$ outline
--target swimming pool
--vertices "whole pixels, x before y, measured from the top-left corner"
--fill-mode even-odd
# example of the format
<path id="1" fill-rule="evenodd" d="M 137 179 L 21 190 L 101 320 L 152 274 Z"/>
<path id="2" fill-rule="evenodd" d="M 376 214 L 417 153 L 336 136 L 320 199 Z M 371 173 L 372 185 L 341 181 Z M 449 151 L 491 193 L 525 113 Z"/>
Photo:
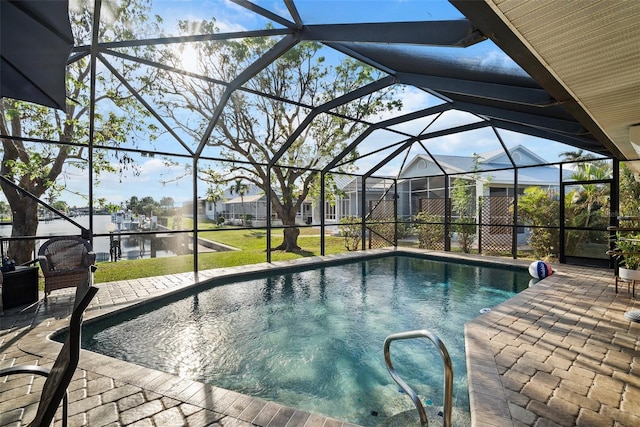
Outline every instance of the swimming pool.
<path id="1" fill-rule="evenodd" d="M 386 417 L 413 408 L 410 399 L 401 393 L 387 372 L 382 353 L 383 338 L 392 333 L 416 329 L 428 329 L 440 336 L 447 346 L 454 365 L 454 406 L 469 410 L 463 330 L 464 323 L 478 315 L 481 309 L 493 307 L 528 286 L 529 278 L 527 271 L 450 263 L 409 256 L 391 256 L 231 283 L 222 283 L 207 289 L 197 288 L 190 294 L 172 302 L 160 301 L 84 326 L 83 348 L 138 364 L 295 407 L 363 425 L 377 425 Z M 442 364 L 436 350 L 424 340 L 394 343 L 392 350 L 396 370 L 429 404 L 442 405 Z"/>

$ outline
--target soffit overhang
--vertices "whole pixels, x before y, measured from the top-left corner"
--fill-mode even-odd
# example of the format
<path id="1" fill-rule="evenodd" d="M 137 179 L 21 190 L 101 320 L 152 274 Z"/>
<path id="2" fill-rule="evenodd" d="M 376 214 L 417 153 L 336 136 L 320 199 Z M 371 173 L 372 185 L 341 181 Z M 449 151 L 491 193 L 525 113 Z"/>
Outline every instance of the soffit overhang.
<path id="1" fill-rule="evenodd" d="M 561 0 L 522 1 L 518 0 L 492 0 L 476 1 L 450 0 L 453 4 L 484 34 L 513 59 L 551 95 L 559 102 L 615 157 L 628 160 L 640 158 L 640 140 L 633 141 L 634 130 L 640 123 L 640 14 L 640 1 L 599 1 L 569 2 Z"/>

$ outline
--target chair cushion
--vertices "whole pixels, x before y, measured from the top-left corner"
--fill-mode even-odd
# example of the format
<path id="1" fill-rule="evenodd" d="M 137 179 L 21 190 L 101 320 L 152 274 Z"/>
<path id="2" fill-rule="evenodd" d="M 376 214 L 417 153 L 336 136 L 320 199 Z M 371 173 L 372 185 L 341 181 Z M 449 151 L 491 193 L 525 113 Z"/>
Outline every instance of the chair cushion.
<path id="1" fill-rule="evenodd" d="M 83 265 L 84 257 L 86 254 L 86 248 L 81 244 L 74 245 L 61 247 L 56 251 L 49 251 L 45 254 L 51 270 L 65 270 L 75 268 Z"/>

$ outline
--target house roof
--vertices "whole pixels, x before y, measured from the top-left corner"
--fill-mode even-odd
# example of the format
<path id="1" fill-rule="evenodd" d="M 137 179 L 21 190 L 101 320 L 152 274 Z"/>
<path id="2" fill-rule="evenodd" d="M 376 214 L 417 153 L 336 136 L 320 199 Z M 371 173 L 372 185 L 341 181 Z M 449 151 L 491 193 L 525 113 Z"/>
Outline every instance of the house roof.
<path id="1" fill-rule="evenodd" d="M 344 179 L 336 180 L 336 184 L 338 188 L 342 190 L 351 189 L 358 191 L 360 191 L 362 183 L 362 176 L 349 177 L 351 176 L 341 176 Z M 368 178 L 367 181 L 367 192 L 372 191 L 383 192 L 390 188 L 394 179 L 389 178 L 385 179 L 375 178 Z M 398 184 L 405 181 L 401 179 L 397 179 Z"/>
<path id="2" fill-rule="evenodd" d="M 560 168 L 553 166 L 541 166 L 533 168 L 524 168 L 518 169 L 517 181 L 519 186 L 529 186 L 533 185 L 542 186 L 549 186 L 558 187 L 560 180 Z M 501 170 L 495 171 L 489 173 L 490 179 L 490 184 L 513 184 L 514 180 L 514 170 Z M 564 181 L 571 176 L 572 172 L 564 169 L 562 171 Z"/>
<path id="3" fill-rule="evenodd" d="M 514 182 L 514 170 L 513 165 L 505 154 L 503 150 L 494 150 L 478 154 L 478 162 L 477 166 L 473 156 L 440 155 L 434 156 L 436 162 L 449 174 L 467 173 L 477 167 L 479 174 L 491 176 L 491 182 L 501 184 Z M 522 145 L 518 145 L 509 149 L 511 155 L 518 153 L 531 158 L 533 162 L 522 160 L 525 165 L 540 165 L 535 167 L 518 167 L 518 183 L 525 185 L 558 185 L 560 169 L 555 166 L 548 166 L 545 160 Z M 436 165 L 429 155 L 420 154 L 415 156 L 405 167 L 399 175 L 405 179 L 419 177 L 411 171 L 416 168 L 420 161 L 426 162 L 425 164 Z M 568 177 L 572 172 L 563 169 L 563 178 Z M 516 166 L 520 166 L 516 161 Z"/>
<path id="4" fill-rule="evenodd" d="M 399 175 L 400 177 L 409 178 L 407 172 L 415 168 L 418 162 L 423 161 L 434 165 L 434 158 L 437 163 L 446 173 L 451 174 L 470 172 L 476 168 L 480 171 L 488 171 L 496 169 L 511 168 L 514 166 L 505 154 L 504 150 L 499 149 L 485 152 L 477 154 L 478 158 L 478 165 L 473 156 L 445 155 L 434 155 L 432 160 L 430 155 L 420 154 L 417 155 L 407 163 Z M 509 153 L 513 156 L 516 153 L 527 158 L 527 161 L 514 161 L 516 166 L 533 165 L 537 164 L 542 165 L 548 164 L 547 161 L 522 145 L 518 145 L 509 149 Z"/>
<path id="5" fill-rule="evenodd" d="M 253 195 L 248 195 L 241 197 L 236 197 L 225 202 L 227 204 L 233 204 L 250 203 L 259 201 L 264 198 L 265 198 L 265 194 L 257 194 Z"/>
<path id="6" fill-rule="evenodd" d="M 533 163 L 542 164 L 548 163 L 548 161 L 536 154 L 531 150 L 521 144 L 509 149 L 509 153 L 513 154 L 517 152 L 522 153 L 529 157 L 533 160 Z M 478 155 L 482 160 L 483 163 L 496 163 L 496 160 L 500 157 L 507 159 L 505 156 L 505 151 L 502 149 L 498 149 L 481 153 L 478 153 Z M 500 164 L 511 166 L 510 162 L 497 162 Z"/>

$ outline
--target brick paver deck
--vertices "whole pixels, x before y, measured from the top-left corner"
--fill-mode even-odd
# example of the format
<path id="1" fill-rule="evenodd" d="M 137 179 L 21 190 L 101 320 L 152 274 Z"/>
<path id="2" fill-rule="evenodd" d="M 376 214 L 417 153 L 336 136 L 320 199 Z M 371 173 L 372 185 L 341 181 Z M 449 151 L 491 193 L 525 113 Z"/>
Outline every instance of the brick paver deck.
<path id="1" fill-rule="evenodd" d="M 554 274 L 486 314 L 467 324 L 465 330 L 470 396 L 472 403 L 472 418 L 475 426 L 582 426 L 597 427 L 640 426 L 640 324 L 624 319 L 625 311 L 640 308 L 640 304 L 622 287 L 616 295 L 613 273 L 609 270 L 558 265 Z"/>
<path id="2" fill-rule="evenodd" d="M 622 314 L 640 305 L 623 290 L 615 294 L 612 271 L 562 266 L 555 274 L 467 325 L 466 336 L 472 419 L 474 426 L 640 426 L 640 324 L 627 321 Z M 77 371 L 69 389 L 70 402 L 69 425 L 108 426 L 124 425 L 139 426 L 352 426 L 342 422 L 124 362 L 83 350 Z M 48 305 L 40 304 L 22 311 L 8 309 L 0 319 L 0 368 L 21 364 L 51 365 L 61 346 L 46 339 L 48 334 L 65 326 L 72 302 L 72 293 L 59 291 L 50 296 Z M 111 283 L 97 284 L 100 290 L 84 317 L 90 319 L 179 290 L 210 278 L 241 271 L 276 268 L 288 262 L 174 275 Z M 0 426 L 22 426 L 33 417 L 43 379 L 23 375 L 0 379 Z M 302 264 L 321 261 L 316 257 L 292 262 Z M 497 262 L 527 264 L 519 261 L 501 259 Z M 497 260 L 487 257 L 473 257 L 485 260 Z"/>

